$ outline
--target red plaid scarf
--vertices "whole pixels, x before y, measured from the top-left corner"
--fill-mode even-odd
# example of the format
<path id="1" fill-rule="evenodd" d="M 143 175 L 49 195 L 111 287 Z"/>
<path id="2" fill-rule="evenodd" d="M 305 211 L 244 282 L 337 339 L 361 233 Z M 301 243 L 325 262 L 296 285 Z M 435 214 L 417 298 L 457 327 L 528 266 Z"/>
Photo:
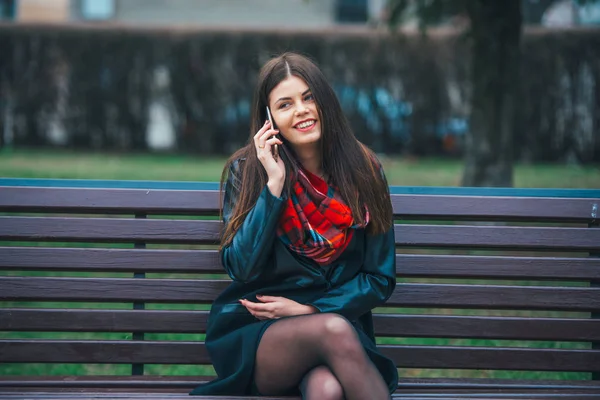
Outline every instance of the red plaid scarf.
<path id="1" fill-rule="evenodd" d="M 352 238 L 354 228 L 362 228 L 369 222 L 369 215 L 367 210 L 365 224 L 355 224 L 350 208 L 343 201 L 336 190 L 328 185 L 324 180 L 308 171 L 299 168 L 293 184 L 291 196 L 288 200 L 279 222 L 278 231 L 278 236 L 292 251 L 312 259 L 320 265 L 326 265 L 336 260 L 344 251 Z"/>

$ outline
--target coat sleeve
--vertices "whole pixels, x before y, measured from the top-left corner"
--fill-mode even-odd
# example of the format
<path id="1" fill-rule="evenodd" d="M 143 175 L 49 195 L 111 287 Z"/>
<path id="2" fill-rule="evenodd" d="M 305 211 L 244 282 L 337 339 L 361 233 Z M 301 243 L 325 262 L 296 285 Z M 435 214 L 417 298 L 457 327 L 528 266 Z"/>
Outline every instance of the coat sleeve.
<path id="1" fill-rule="evenodd" d="M 358 274 L 352 279 L 338 286 L 331 289 L 322 297 L 308 304 L 313 306 L 321 312 L 329 312 L 341 314 L 350 320 L 354 320 L 376 307 L 383 305 L 393 292 L 396 285 L 396 273 L 395 240 L 393 225 L 388 232 L 378 235 L 366 235 L 366 251 L 364 263 Z"/>
<path id="2" fill-rule="evenodd" d="M 254 207 L 250 210 L 242 224 L 235 234 L 231 243 L 221 250 L 221 261 L 228 275 L 235 281 L 246 283 L 254 280 L 260 275 L 273 251 L 273 243 L 276 237 L 276 231 L 278 220 L 284 205 L 284 196 L 278 198 L 272 195 L 266 184 Z M 240 166 L 241 160 L 236 160 L 231 166 L 224 190 L 223 218 L 224 224 L 229 223 L 230 217 L 240 191 L 241 185 L 240 179 L 241 175 Z"/>

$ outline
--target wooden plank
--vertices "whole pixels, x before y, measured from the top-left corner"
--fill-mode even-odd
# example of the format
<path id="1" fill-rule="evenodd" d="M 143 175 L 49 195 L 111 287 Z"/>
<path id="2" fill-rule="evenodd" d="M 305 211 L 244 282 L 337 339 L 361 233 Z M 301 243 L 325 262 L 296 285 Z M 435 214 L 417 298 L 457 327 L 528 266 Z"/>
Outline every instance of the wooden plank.
<path id="1" fill-rule="evenodd" d="M 19 386 L 25 388 L 82 388 L 80 389 L 91 388 L 113 388 L 168 389 L 185 389 L 190 390 L 198 384 L 212 380 L 214 376 L 148 375 L 133 376 L 129 375 L 93 375 L 43 376 L 13 375 L 11 376 L 0 376 L 0 388 L 6 388 Z M 570 381 L 575 385 L 574 388 L 580 388 L 585 390 L 589 385 L 577 385 L 577 382 Z"/>
<path id="2" fill-rule="evenodd" d="M 479 339 L 516 340 L 569 341 L 580 341 L 585 342 L 598 340 L 600 336 L 600 324 L 598 320 L 588 319 L 563 318 L 507 317 L 422 315 L 374 314 L 374 328 L 376 336 L 401 337 L 460 338 Z"/>
<path id="3" fill-rule="evenodd" d="M 459 226 L 437 225 L 410 225 L 395 225 L 396 245 L 408 247 L 440 247 L 445 248 L 527 250 L 576 251 L 591 251 L 600 249 L 600 230 L 595 230 L 584 228 L 556 228 L 491 226 Z"/>
<path id="4" fill-rule="evenodd" d="M 27 363 L 32 362 L 49 363 L 95 363 L 128 364 L 132 362 L 154 364 L 209 364 L 210 360 L 203 342 L 111 341 L 23 340 L 0 340 L 0 354 L 4 362 L 13 363 Z M 589 372 L 600 370 L 600 351 L 553 349 L 462 347 L 438 346 L 402 346 L 384 345 L 379 347 L 383 354 L 391 358 L 400 368 L 428 368 L 481 369 L 555 371 Z"/>
<path id="5" fill-rule="evenodd" d="M 594 220 L 594 205 L 598 206 L 600 199 L 574 199 L 552 198 L 516 197 L 468 196 L 456 196 L 406 195 L 392 195 L 392 201 L 394 213 L 397 217 L 412 219 L 445 219 L 466 220 L 534 221 L 555 222 L 575 222 L 588 223 Z"/>
<path id="6" fill-rule="evenodd" d="M 401 368 L 469 369 L 552 371 L 592 372 L 600 370 L 600 351 L 586 350 L 573 350 L 510 348 L 496 347 L 492 348 L 478 347 L 405 346 L 379 346 L 383 354 L 395 361 L 396 365 Z"/>
<path id="7" fill-rule="evenodd" d="M 0 187 L 0 210 L 17 212 L 114 213 L 131 214 L 137 212 L 152 214 L 218 215 L 219 203 L 219 190 L 188 190 L 105 188 L 71 188 L 25 187 Z M 593 205 L 600 203 L 600 198 L 547 198 L 525 197 L 392 194 L 392 202 L 395 215 L 399 217 L 435 219 L 466 219 L 520 221 L 533 221 L 537 220 L 588 223 L 593 219 L 592 215 Z"/>
<path id="8" fill-rule="evenodd" d="M 600 280 L 600 259 L 588 258 L 553 257 L 523 257 L 501 256 L 467 256 L 445 255 L 421 255 L 397 254 L 396 259 L 398 276 L 409 277 L 436 278 L 508 279 L 539 280 L 555 280 L 559 279 L 588 281 L 593 280 Z"/>
<path id="9" fill-rule="evenodd" d="M 194 280 L 170 279 L 83 278 L 48 278 L 26 277 L 0 277 L 0 300 L 17 301 L 80 301 L 91 302 L 95 301 L 106 302 L 173 302 L 210 303 L 232 282 L 225 280 Z"/>
<path id="10" fill-rule="evenodd" d="M 181 273 L 210 273 L 224 274 L 225 271 L 221 265 L 220 257 L 217 250 L 126 249 L 66 248 L 16 247 L 0 247 L 0 268 L 14 270 L 63 271 L 92 272 L 143 272 L 150 273 L 154 272 Z"/>
<path id="11" fill-rule="evenodd" d="M 600 288 L 576 288 L 554 287 L 522 286 L 463 285 L 439 284 L 399 284 L 386 304 L 390 306 L 415 307 L 497 309 L 559 310 L 564 311 L 592 311 L 600 308 Z"/>
<path id="12" fill-rule="evenodd" d="M 216 221 L 182 220 L 141 219 L 119 218 L 63 218 L 25 217 L 0 217 L 0 240 L 37 241 L 109 242 L 121 243 L 126 242 L 201 244 L 213 244 L 218 242 L 222 223 Z"/>
<path id="13" fill-rule="evenodd" d="M 215 376 L 165 376 L 155 375 L 133 376 L 91 376 L 0 376 L 0 388 L 8 388 L 18 386 L 25 388 L 50 388 L 95 389 L 124 388 L 186 390 L 190 390 L 198 384 L 212 380 Z M 588 393 L 600 390 L 600 382 L 587 380 L 546 380 L 466 378 L 401 378 L 398 383 L 398 389 L 404 392 L 414 391 L 489 390 L 512 391 L 551 391 L 555 393 L 575 392 Z"/>
<path id="14" fill-rule="evenodd" d="M 5 187 L 25 187 L 48 188 L 75 188 L 124 189 L 185 190 L 204 190 L 215 191 L 219 189 L 219 182 L 177 181 L 122 180 L 82 179 L 57 179 L 35 178 L 0 178 L 0 188 Z M 593 198 L 596 191 L 587 189 L 522 189 L 518 193 L 524 193 L 529 196 L 558 197 L 565 197 L 574 198 L 578 197 L 589 198 Z M 501 188 L 489 188 L 497 195 L 501 195 L 507 192 Z M 451 188 L 454 195 L 456 189 L 465 189 L 463 188 Z M 474 188 L 478 195 L 481 188 Z M 509 192 L 515 190 L 510 187 Z"/>
<path id="15" fill-rule="evenodd" d="M 374 326 L 376 336 L 460 338 L 518 340 L 577 341 L 600 341 L 600 320 L 567 318 L 532 318 L 465 316 L 374 314 Z M 14 308 L 0 310 L 0 331 L 81 332 L 129 332 L 136 331 L 148 333 L 205 333 L 209 311 L 115 310 L 61 309 L 33 309 Z"/>
<path id="16" fill-rule="evenodd" d="M 148 392 L 144 391 L 134 392 L 122 389 L 121 391 L 111 391 L 85 390 L 82 392 L 62 392 L 30 391 L 19 394 L 4 393 L 0 392 L 0 399 L 9 400 L 34 400 L 38 399 L 61 400 L 89 400 L 102 399 L 137 400 L 141 399 L 164 400 L 189 400 L 189 394 L 178 391 L 174 393 L 165 392 Z M 270 397 L 254 396 L 250 397 L 236 396 L 202 396 L 201 400 L 297 400 L 301 399 L 298 397 L 282 397 L 276 396 Z M 424 400 L 420 394 L 418 397 L 409 396 L 408 399 L 413 400 Z M 574 400 L 570 398 L 567 400 Z"/>
<path id="17" fill-rule="evenodd" d="M 190 395 L 182 393 L 177 394 L 148 392 L 130 393 L 132 391 L 104 393 L 92 390 L 77 394 L 71 393 L 61 392 L 61 394 L 53 393 L 28 391 L 18 395 L 7 393 L 0 393 L 0 398 L 7 400 L 21 400 L 26 399 L 30 400 L 41 399 L 66 400 L 120 399 L 121 400 L 145 399 L 160 400 L 188 400 Z M 540 400 L 596 400 L 598 395 L 570 393 L 555 394 L 549 393 L 508 393 L 496 395 L 485 393 L 449 393 L 443 394 L 443 400 L 519 400 L 524 399 L 529 400 L 533 399 Z M 201 399 L 206 400 L 300 400 L 300 397 L 289 396 L 287 397 L 260 397 L 254 396 L 250 397 L 226 396 L 202 396 Z M 395 400 L 430 400 L 439 398 L 440 393 L 436 398 L 428 394 L 401 393 L 391 394 L 390 399 Z"/>
<path id="18" fill-rule="evenodd" d="M 25 376 L 11 375 L 13 376 L 0 376 L 0 390 L 13 387 L 58 389 L 62 388 L 81 389 L 141 389 L 186 390 L 190 390 L 200 383 L 208 382 L 216 377 L 214 376 L 146 375 L 133 376 L 129 375 L 106 375 L 32 376 L 23 375 Z M 576 385 L 576 382 L 571 381 L 577 389 L 585 390 L 590 386 L 584 385 Z"/>
<path id="19" fill-rule="evenodd" d="M 185 244 L 217 243 L 222 224 L 216 221 L 142 219 L 118 218 L 54 218 L 32 217 L 0 217 L 0 240 L 43 241 L 112 242 L 180 243 Z M 395 225 L 396 245 L 410 247 L 427 247 L 489 249 L 573 251 L 593 251 L 600 250 L 600 230 L 581 228 L 556 228 L 488 226 L 407 225 Z"/>
<path id="20" fill-rule="evenodd" d="M 219 215 L 219 192 L 207 190 L 192 191 L 188 190 L 126 189 L 68 188 L 11 187 L 0 188 L 0 210 L 9 212 L 80 213 L 115 214 L 113 213 L 128 214 L 140 213 L 155 214 Z"/>
<path id="21" fill-rule="evenodd" d="M 21 247 L 0 247 L 0 268 L 12 270 L 65 271 L 90 272 L 148 272 L 187 273 L 224 273 L 217 250 L 100 249 Z M 441 278 L 480 278 L 552 280 L 560 279 L 571 280 L 600 280 L 600 259 L 595 258 L 472 256 L 396 254 L 397 276 L 408 277 Z"/>
<path id="22" fill-rule="evenodd" d="M 12 363 L 96 363 L 125 364 L 137 363 L 150 364 L 210 364 L 209 356 L 204 343 L 179 341 L 175 342 L 141 341 L 115 341 L 49 340 L 0 340 L 0 358 L 3 362 Z"/>
<path id="23" fill-rule="evenodd" d="M 462 389 L 473 390 L 492 390 L 496 389 L 517 390 L 551 390 L 558 394 L 562 391 L 598 391 L 600 388 L 600 381 L 576 380 L 513 379 L 491 378 L 408 378 L 400 377 L 398 384 L 399 389 L 411 390 L 418 389 L 441 390 L 458 390 Z"/>
<path id="24" fill-rule="evenodd" d="M 52 392 L 41 392 L 29 391 L 22 394 L 0 393 L 0 398 L 7 400 L 21 400 L 26 399 L 30 400 L 41 399 L 65 400 L 121 399 L 120 400 L 146 399 L 159 400 L 185 400 L 189 399 L 189 395 L 184 393 L 167 393 L 145 392 L 133 393 L 130 391 L 116 392 L 112 391 L 109 394 L 92 390 L 79 393 L 61 392 L 60 394 Z M 588 394 L 579 394 L 571 393 L 565 394 L 539 393 L 535 394 L 523 393 L 508 393 L 505 395 L 496 395 L 484 393 L 473 393 L 469 394 L 461 393 L 446 393 L 443 398 L 446 400 L 515 400 L 519 399 L 556 400 L 589 400 L 598 398 Z M 201 399 L 208 400 L 300 400 L 300 397 L 290 396 L 285 397 L 271 396 L 267 397 L 255 396 L 250 397 L 246 396 L 202 396 Z M 390 399 L 397 400 L 430 400 L 438 398 L 425 394 L 402 393 L 391 395 Z"/>
<path id="25" fill-rule="evenodd" d="M 11 301 L 52 301 L 153 302 L 205 303 L 213 301 L 231 282 L 224 280 L 147 279 L 107 278 L 51 278 L 29 277 L 0 277 L 0 300 Z M 440 284 L 420 284 L 404 283 L 398 285 L 385 306 L 455 308 L 518 309 L 576 311 L 594 311 L 600 309 L 600 288 L 517 286 L 468 285 Z"/>
<path id="26" fill-rule="evenodd" d="M 133 392 L 124 390 L 120 391 L 111 391 L 107 393 L 95 390 L 88 390 L 80 393 L 64 392 L 30 391 L 19 394 L 4 393 L 0 392 L 0 399 L 9 400 L 34 400 L 38 399 L 59 400 L 89 400 L 102 399 L 137 400 L 141 399 L 162 400 L 189 400 L 189 394 L 183 393 L 167 393 L 147 392 L 143 391 L 137 392 Z M 255 400 L 301 400 L 297 397 L 252 397 L 222 396 L 202 396 L 201 400 L 242 400 L 246 399 Z M 410 400 L 415 398 L 409 397 Z"/>
<path id="27" fill-rule="evenodd" d="M 208 319 L 209 311 L 143 310 L 60 309 L 34 309 L 12 308 L 10 309 L 0 309 L 0 331 L 79 332 L 131 332 L 135 331 L 147 333 L 205 333 Z"/>

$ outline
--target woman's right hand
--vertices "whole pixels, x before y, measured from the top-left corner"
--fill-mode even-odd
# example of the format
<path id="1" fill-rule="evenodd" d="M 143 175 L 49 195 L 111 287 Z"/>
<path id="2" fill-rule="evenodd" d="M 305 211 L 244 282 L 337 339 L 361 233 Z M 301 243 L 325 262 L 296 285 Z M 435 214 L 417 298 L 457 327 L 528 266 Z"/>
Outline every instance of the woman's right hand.
<path id="1" fill-rule="evenodd" d="M 274 196 L 280 197 L 285 179 L 285 166 L 280 156 L 277 160 L 273 157 L 272 148 L 276 144 L 281 146 L 283 142 L 275 136 L 279 131 L 272 128 L 269 121 L 266 121 L 259 131 L 254 135 L 254 142 L 257 153 L 257 157 L 263 166 L 268 176 L 268 183 L 269 189 Z"/>

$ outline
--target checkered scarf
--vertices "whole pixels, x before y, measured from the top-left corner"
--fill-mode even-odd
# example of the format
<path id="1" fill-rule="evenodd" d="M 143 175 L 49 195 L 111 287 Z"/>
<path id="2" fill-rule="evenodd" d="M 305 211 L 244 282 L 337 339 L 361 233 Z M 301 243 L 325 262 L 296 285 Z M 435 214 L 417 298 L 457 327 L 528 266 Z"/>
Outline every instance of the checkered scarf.
<path id="1" fill-rule="evenodd" d="M 354 229 L 365 227 L 369 220 L 369 215 L 367 210 L 365 224 L 355 224 L 350 207 L 345 204 L 336 190 L 328 185 L 324 180 L 308 171 L 298 168 L 297 174 L 293 180 L 292 192 L 286 203 L 285 208 L 280 219 L 277 233 L 281 241 L 294 252 L 312 259 L 320 265 L 325 265 L 333 262 L 341 255 L 351 241 Z"/>

